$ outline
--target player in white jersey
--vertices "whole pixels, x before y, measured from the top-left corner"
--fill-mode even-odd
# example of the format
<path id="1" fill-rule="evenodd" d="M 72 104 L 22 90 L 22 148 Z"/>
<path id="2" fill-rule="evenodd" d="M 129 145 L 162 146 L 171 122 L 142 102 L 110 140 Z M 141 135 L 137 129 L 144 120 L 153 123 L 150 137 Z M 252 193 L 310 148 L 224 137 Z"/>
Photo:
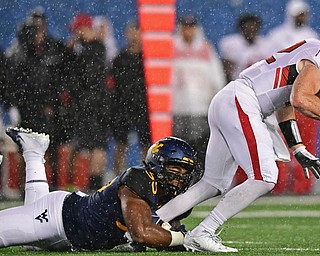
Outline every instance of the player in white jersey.
<path id="1" fill-rule="evenodd" d="M 224 246 L 216 231 L 224 222 L 245 208 L 258 198 L 272 190 L 277 182 L 278 172 L 275 160 L 284 159 L 288 157 L 283 150 L 283 142 L 265 121 L 266 117 L 275 112 L 281 130 L 289 147 L 298 161 L 303 167 L 306 177 L 309 178 L 308 168 L 316 178 L 320 177 L 320 160 L 308 152 L 302 143 L 294 114 L 294 108 L 309 118 L 320 120 L 320 41 L 313 39 L 307 39 L 277 53 L 265 60 L 260 61 L 242 72 L 239 79 L 231 82 L 214 97 L 209 108 L 209 121 L 211 132 L 206 155 L 205 169 L 203 178 L 185 193 L 176 197 L 156 212 L 162 220 L 168 221 L 205 200 L 223 193 L 223 198 L 202 222 L 194 229 L 185 236 L 184 243 L 186 248 L 195 251 L 234 252 L 238 249 Z M 245 182 L 229 190 L 233 178 L 238 165 L 244 170 L 248 178 Z"/>

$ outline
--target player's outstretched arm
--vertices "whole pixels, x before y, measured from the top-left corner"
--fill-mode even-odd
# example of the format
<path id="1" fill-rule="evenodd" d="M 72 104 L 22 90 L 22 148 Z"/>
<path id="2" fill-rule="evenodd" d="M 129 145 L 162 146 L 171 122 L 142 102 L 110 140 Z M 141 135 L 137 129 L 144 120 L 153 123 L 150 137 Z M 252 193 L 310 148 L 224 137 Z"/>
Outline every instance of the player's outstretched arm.
<path id="1" fill-rule="evenodd" d="M 306 116 L 315 119 L 320 120 L 320 69 L 315 66 L 311 61 L 307 60 L 300 61 L 298 66 L 299 72 L 298 76 L 294 82 L 292 90 L 291 95 L 290 101 L 293 107 Z"/>
<path id="2" fill-rule="evenodd" d="M 148 204 L 131 190 L 127 186 L 122 186 L 119 190 L 118 195 L 121 201 L 121 205 L 124 219 L 129 232 L 131 237 L 133 241 L 139 243 L 152 247 L 166 247 L 171 246 L 182 245 L 183 243 L 184 236 L 182 232 L 173 231 L 167 230 L 156 224 L 152 220 L 152 213 L 150 208 Z"/>

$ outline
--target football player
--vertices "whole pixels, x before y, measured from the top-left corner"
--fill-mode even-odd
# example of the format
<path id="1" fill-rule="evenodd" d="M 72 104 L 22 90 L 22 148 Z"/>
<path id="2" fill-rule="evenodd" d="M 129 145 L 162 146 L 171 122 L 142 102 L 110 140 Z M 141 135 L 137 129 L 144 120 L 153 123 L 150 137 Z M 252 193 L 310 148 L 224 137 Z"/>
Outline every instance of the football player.
<path id="1" fill-rule="evenodd" d="M 238 79 L 229 83 L 212 99 L 208 114 L 211 134 L 207 149 L 204 175 L 200 181 L 193 186 L 184 194 L 176 197 L 166 205 L 160 208 L 157 213 L 162 220 L 167 221 L 205 200 L 223 193 L 223 198 L 203 221 L 185 237 L 184 244 L 188 249 L 195 251 L 226 252 L 236 252 L 237 249 L 229 247 L 223 245 L 216 231 L 227 220 L 247 207 L 256 199 L 272 190 L 277 182 L 278 170 L 275 160 L 290 160 L 290 156 L 286 146 L 274 127 L 266 122 L 266 118 L 274 113 L 287 144 L 302 167 L 306 178 L 312 173 L 318 180 L 320 176 L 320 160 L 308 151 L 302 141 L 295 118 L 295 110 L 310 118 L 320 120 L 320 41 L 315 39 L 306 39 L 292 46 L 282 50 L 244 70 Z M 230 190 L 231 184 L 238 165 L 244 170 L 248 177 L 246 181 Z"/>
<path id="2" fill-rule="evenodd" d="M 116 246 L 130 241 L 150 247 L 172 247 L 182 245 L 184 238 L 184 232 L 170 230 L 170 224 L 165 223 L 161 226 L 153 221 L 152 213 L 178 194 L 185 192 L 190 185 L 196 171 L 195 164 L 195 153 L 188 143 L 176 137 L 169 137 L 160 140 L 150 147 L 142 165 L 130 168 L 93 194 L 75 193 L 60 191 L 49 192 L 44 163 L 44 155 L 49 143 L 49 136 L 21 128 L 8 128 L 6 132 L 19 146 L 22 152 L 26 165 L 25 201 L 23 206 L 7 209 L 0 211 L 0 247 L 4 247 L 16 245 L 27 245 L 46 250 L 87 250 L 110 249 Z"/>

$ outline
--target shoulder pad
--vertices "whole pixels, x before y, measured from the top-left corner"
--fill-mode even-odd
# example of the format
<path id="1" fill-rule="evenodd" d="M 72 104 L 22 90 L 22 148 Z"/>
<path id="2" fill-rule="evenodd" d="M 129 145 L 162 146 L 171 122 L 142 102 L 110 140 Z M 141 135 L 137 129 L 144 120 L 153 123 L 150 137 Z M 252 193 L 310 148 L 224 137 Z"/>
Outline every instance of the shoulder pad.
<path id="1" fill-rule="evenodd" d="M 152 207 L 158 203 L 158 190 L 157 183 L 155 180 L 154 175 L 152 172 L 148 171 L 142 166 L 136 166 L 138 167 L 133 167 L 128 169 L 122 176 L 120 182 L 122 184 L 127 186 L 128 187 L 144 200 Z"/>

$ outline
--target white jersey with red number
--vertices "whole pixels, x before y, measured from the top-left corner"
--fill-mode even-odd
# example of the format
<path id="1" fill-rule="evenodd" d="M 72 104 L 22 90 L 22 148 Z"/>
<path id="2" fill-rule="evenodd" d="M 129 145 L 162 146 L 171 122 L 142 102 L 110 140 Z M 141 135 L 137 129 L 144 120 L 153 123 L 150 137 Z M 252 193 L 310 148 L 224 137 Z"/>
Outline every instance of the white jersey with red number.
<path id="1" fill-rule="evenodd" d="M 270 57 L 255 64 L 245 70 L 240 74 L 240 78 L 243 78 L 249 81 L 249 85 L 254 91 L 257 97 L 262 113 L 265 117 L 270 115 L 276 110 L 284 106 L 289 103 L 291 90 L 292 90 L 292 85 L 298 74 L 297 64 L 303 59 L 307 59 L 313 62 L 318 67 L 320 67 L 320 41 L 315 39 L 307 39 L 280 51 Z"/>

